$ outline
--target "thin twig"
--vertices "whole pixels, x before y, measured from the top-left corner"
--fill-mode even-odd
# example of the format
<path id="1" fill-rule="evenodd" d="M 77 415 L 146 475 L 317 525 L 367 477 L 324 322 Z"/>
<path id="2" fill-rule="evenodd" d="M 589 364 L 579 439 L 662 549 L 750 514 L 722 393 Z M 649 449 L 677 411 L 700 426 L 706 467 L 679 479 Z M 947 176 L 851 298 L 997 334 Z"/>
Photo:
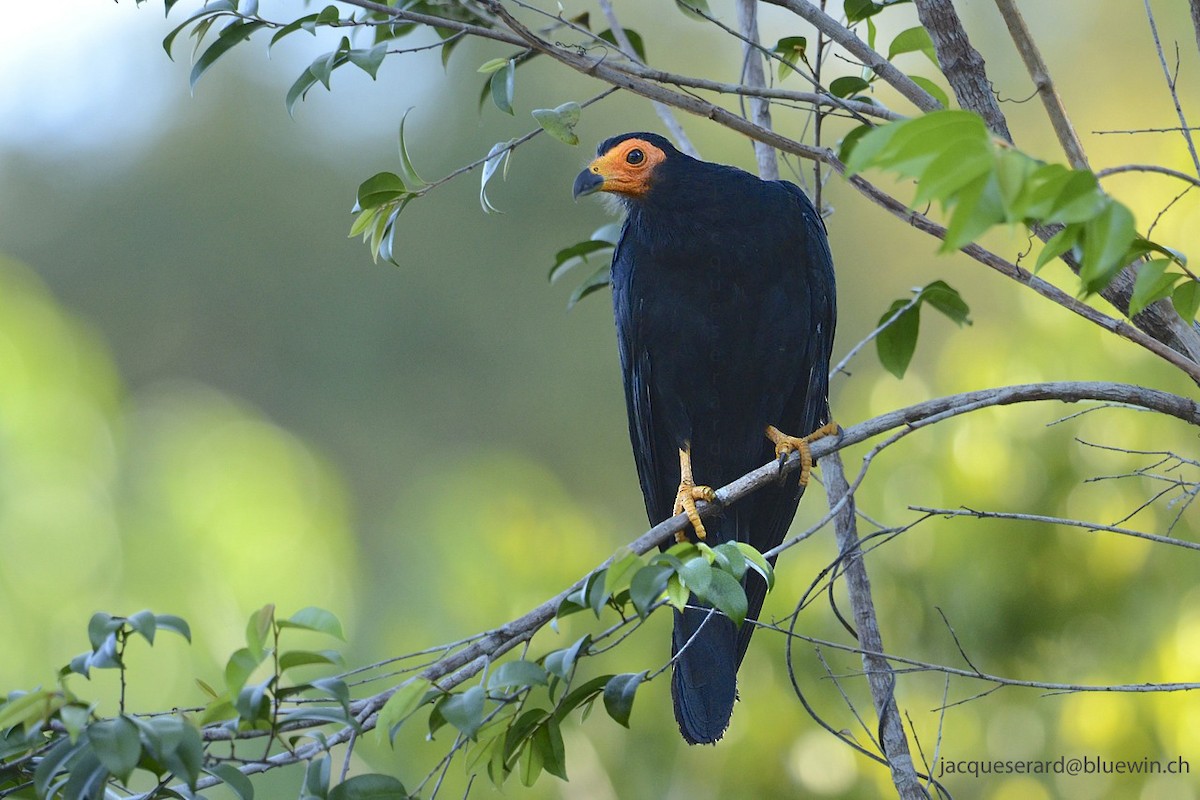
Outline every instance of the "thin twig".
<path id="1" fill-rule="evenodd" d="M 700 158 L 699 154 L 669 106 L 659 102 L 652 102 L 653 108 L 671 135 L 680 151 L 695 158 Z M 608 22 L 614 37 L 618 44 L 635 63 L 642 63 L 624 28 L 620 23 L 613 9 L 611 0 L 598 0 L 600 7 Z"/>
<path id="2" fill-rule="evenodd" d="M 1089 169 L 1087 158 L 1082 145 L 1067 115 L 1061 99 L 1057 93 L 1048 68 L 1014 0 L 995 0 L 1016 46 L 1037 89 L 1061 145 L 1073 167 L 1079 169 Z"/>
<path id="3" fill-rule="evenodd" d="M 1185 140 L 1198 176 L 1200 176 L 1200 159 L 1185 115 L 1182 109 L 1176 87 L 1176 79 L 1168 66 L 1149 0 L 1144 0 L 1145 9 L 1156 50 L 1181 128 L 1181 132 Z M 1197 13 L 1193 4 L 1193 14 Z"/>

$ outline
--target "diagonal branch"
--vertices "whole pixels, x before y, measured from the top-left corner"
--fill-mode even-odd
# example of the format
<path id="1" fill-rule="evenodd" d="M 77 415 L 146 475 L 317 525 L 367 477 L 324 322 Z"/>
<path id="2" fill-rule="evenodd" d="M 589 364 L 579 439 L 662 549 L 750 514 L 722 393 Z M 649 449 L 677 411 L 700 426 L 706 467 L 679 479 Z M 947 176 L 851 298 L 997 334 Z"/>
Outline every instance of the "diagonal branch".
<path id="1" fill-rule="evenodd" d="M 937 100 L 846 27 L 808 0 L 764 0 L 768 3 L 786 8 L 807 21 L 856 58 L 923 111 L 939 110 L 943 107 Z"/>
<path id="2" fill-rule="evenodd" d="M 1083 147 L 1067 115 L 1061 99 L 1056 90 L 1048 68 L 1014 0 L 995 0 L 1009 30 L 1018 51 L 1033 81 L 1061 145 L 1067 155 L 1069 163 L 1076 169 L 1090 169 Z"/>
<path id="3" fill-rule="evenodd" d="M 987 79 L 984 59 L 972 45 L 951 0 L 915 0 L 919 20 L 933 41 L 940 68 L 950 84 L 961 107 L 973 110 L 981 116 L 994 134 L 1011 143 L 1013 140 L 1003 113 Z"/>

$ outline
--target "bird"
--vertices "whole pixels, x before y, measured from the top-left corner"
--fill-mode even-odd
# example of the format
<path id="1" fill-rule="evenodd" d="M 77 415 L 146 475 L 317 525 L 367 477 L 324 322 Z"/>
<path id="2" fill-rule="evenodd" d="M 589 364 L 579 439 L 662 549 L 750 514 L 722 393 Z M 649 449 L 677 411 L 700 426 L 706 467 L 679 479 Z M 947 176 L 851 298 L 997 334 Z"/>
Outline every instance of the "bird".
<path id="1" fill-rule="evenodd" d="M 813 468 L 809 443 L 840 430 L 831 419 L 828 400 L 829 370 L 836 318 L 835 283 L 831 253 L 822 217 L 802 190 L 791 182 L 762 179 L 738 168 L 692 158 L 655 133 L 637 132 L 614 136 L 599 144 L 596 158 L 575 177 L 574 198 L 603 192 L 617 200 L 625 215 L 611 263 L 612 297 L 631 442 L 648 518 L 652 525 L 685 511 L 694 536 L 712 546 L 729 541 L 746 542 L 764 553 L 782 542 Z M 737 694 L 736 673 L 747 651 L 754 624 L 739 627 L 692 596 L 683 612 L 675 611 L 672 641 L 674 713 L 684 740 L 690 744 L 714 744 L 727 732 Z M 782 463 L 795 450 L 803 462 L 799 482 L 780 480 L 722 509 L 718 518 L 701 521 L 696 501 L 715 502 L 714 490 L 776 458 Z M 743 580 L 750 621 L 760 614 L 767 588 L 759 574 L 748 569 Z"/>

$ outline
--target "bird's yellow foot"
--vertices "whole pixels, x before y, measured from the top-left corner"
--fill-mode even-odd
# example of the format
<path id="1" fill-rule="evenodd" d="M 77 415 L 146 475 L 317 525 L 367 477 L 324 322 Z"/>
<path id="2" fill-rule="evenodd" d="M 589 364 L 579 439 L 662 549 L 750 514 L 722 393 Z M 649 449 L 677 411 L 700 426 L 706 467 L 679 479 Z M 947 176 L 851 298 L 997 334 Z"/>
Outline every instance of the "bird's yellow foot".
<path id="1" fill-rule="evenodd" d="M 819 439 L 839 433 L 839 427 L 835 422 L 830 421 L 809 435 L 801 437 L 786 435 L 773 426 L 767 426 L 766 435 L 774 443 L 776 456 L 780 459 L 781 466 L 784 459 L 792 452 L 799 452 L 801 460 L 801 466 L 799 482 L 801 487 L 806 487 L 810 479 L 813 463 L 810 447 L 811 443 Z"/>
<path id="2" fill-rule="evenodd" d="M 689 450 L 685 448 L 680 450 L 681 479 L 672 514 L 686 513 L 698 539 L 702 540 L 706 539 L 706 532 L 697 510 L 696 501 L 716 502 L 716 492 L 709 486 L 695 484 L 692 473 Z M 676 542 L 683 542 L 688 540 L 683 530 L 676 532 Z"/>

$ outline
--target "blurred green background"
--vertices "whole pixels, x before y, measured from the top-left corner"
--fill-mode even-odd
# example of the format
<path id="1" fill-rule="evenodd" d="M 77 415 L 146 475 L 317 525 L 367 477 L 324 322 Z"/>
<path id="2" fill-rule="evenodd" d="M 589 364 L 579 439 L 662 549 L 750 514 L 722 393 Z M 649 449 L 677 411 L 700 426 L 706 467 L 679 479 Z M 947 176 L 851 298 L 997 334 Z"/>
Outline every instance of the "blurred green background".
<path id="1" fill-rule="evenodd" d="M 398 267 L 373 264 L 365 246 L 346 238 L 355 187 L 369 174 L 396 169 L 395 130 L 409 107 L 409 148 L 423 177 L 436 178 L 535 126 L 529 110 L 587 98 L 604 87 L 539 62 L 518 71 L 515 118 L 477 105 L 481 62 L 508 52 L 495 44 L 463 43 L 443 73 L 436 51 L 387 60 L 376 83 L 347 67 L 288 116 L 282 99 L 293 78 L 330 43 L 292 36 L 266 57 L 265 39 L 237 49 L 188 93 L 186 45 L 168 62 L 159 41 L 195 4 L 182 1 L 169 22 L 157 3 L 75 4 L 50 23 L 18 0 L 0 0 L 0 562 L 0 688 L 52 683 L 57 668 L 86 647 L 85 623 L 92 611 L 177 613 L 193 623 L 193 647 L 169 641 L 131 655 L 132 706 L 139 711 L 204 702 L 193 678 L 215 681 L 251 610 L 272 601 L 286 614 L 308 604 L 331 608 L 346 624 L 355 665 L 456 639 L 507 621 L 564 587 L 646 527 L 629 448 L 607 294 L 564 311 L 573 278 L 547 285 L 553 254 L 611 219 L 600 203 L 569 203 L 571 181 L 598 141 L 621 130 L 662 128 L 645 101 L 619 94 L 583 112 L 578 149 L 541 136 L 517 150 L 507 179 L 488 191 L 504 214 L 481 213 L 475 172 L 408 206 L 397 232 Z M 1105 535 L 1019 523 L 932 520 L 874 552 L 869 561 L 885 642 L 892 653 L 963 667 L 939 608 L 978 667 L 1013 678 L 1083 683 L 1193 681 L 1200 675 L 1200 587 L 1191 553 Z M 1194 395 L 1194 386 L 1131 345 L 1102 333 L 961 257 L 936 257 L 936 244 L 833 181 L 826 188 L 841 307 L 836 358 L 869 332 L 890 301 L 941 277 L 964 293 L 975 324 L 960 330 L 928 313 L 912 371 L 899 382 L 866 350 L 834 384 L 833 408 L 843 426 L 933 395 L 1029 381 L 1113 379 Z M 567 732 L 569 784 L 546 776 L 530 791 L 511 780 L 507 795 L 534 798 L 870 797 L 887 791 L 887 773 L 839 744 L 805 715 L 786 680 L 782 637 L 761 633 L 741 672 L 741 704 L 720 747 L 688 750 L 675 733 L 665 677 L 641 689 L 629 733 L 599 713 Z M 983 412 L 914 435 L 879 458 L 859 497 L 860 509 L 889 525 L 913 520 L 909 505 L 986 508 L 1118 522 L 1163 486 L 1149 477 L 1084 482 L 1145 467 L 1155 459 L 1083 447 L 1075 440 L 1197 456 L 1195 430 L 1133 411 L 1108 410 L 1044 428 L 1076 408 L 1041 406 Z M 1006 689 L 938 715 L 936 708 L 988 686 L 921 674 L 901 679 L 898 695 L 930 759 L 942 721 L 941 758 L 1191 758 L 1192 777 L 947 778 L 956 798 L 1194 798 L 1200 795 L 1200 702 L 1190 695 L 1057 695 Z M 1178 135 L 1100 135 L 1093 131 L 1177 125 L 1140 5 L 1112 0 L 1066 0 L 1045 8 L 1023 3 L 1096 168 L 1135 161 L 1191 169 Z M 644 33 L 652 63 L 729 82 L 739 76 L 740 47 L 665 3 L 616 2 L 625 24 Z M 1019 145 L 1046 160 L 1062 159 L 991 2 L 957 3 L 985 58 Z M 835 551 L 828 530 L 785 555 L 766 613 L 784 616 Z M 1196 117 L 1200 67 L 1184 3 L 1154 3 L 1169 51 L 1180 40 L 1180 92 Z M 589 670 L 653 670 L 667 658 L 669 619 L 661 615 Z M 396 772 L 411 786 L 441 755 L 415 731 L 403 734 L 396 750 L 359 748 L 370 769 Z M 811 648 L 798 648 L 798 676 L 830 724 L 865 738 Z M 1105 185 L 1136 212 L 1141 231 L 1182 187 L 1159 177 L 1118 176 Z M 1192 192 L 1160 219 L 1154 238 L 1193 255 L 1200 251 L 1200 199 Z M 683 121 L 705 158 L 753 168 L 749 144 L 709 124 Z M 814 32 L 776 8 L 763 8 L 763 40 Z M 803 612 L 800 631 L 845 640 L 825 602 Z M 1180 509 L 1163 499 L 1124 524 L 1161 533 Z M 535 654 L 564 645 L 589 629 L 581 616 L 535 640 Z M 916 23 L 909 5 L 879 17 L 881 41 Z M 987 243 L 1012 258 L 1030 245 L 1014 230 Z M 810 491 L 794 530 L 820 517 L 825 500 Z M 861 669 L 853 655 L 823 651 L 835 675 Z M 286 20 L 304 12 L 300 2 L 263 3 L 264 12 Z M 294 796 L 295 774 L 270 777 L 268 796 Z M 777 109 L 776 125 L 797 136 L 805 115 Z M 1200 511 L 1188 509 L 1174 534 L 1194 538 Z M 73 688 L 111 704 L 111 682 Z M 846 678 L 847 691 L 870 716 L 860 679 Z M 446 796 L 461 796 L 466 776 L 452 766 Z M 1044 274 L 1074 292 L 1073 279 L 1057 264 Z M 920 54 L 907 54 L 903 66 L 933 76 Z M 732 4 L 716 0 L 713 12 L 732 21 Z M 477 780 L 472 797 L 495 793 Z"/>

